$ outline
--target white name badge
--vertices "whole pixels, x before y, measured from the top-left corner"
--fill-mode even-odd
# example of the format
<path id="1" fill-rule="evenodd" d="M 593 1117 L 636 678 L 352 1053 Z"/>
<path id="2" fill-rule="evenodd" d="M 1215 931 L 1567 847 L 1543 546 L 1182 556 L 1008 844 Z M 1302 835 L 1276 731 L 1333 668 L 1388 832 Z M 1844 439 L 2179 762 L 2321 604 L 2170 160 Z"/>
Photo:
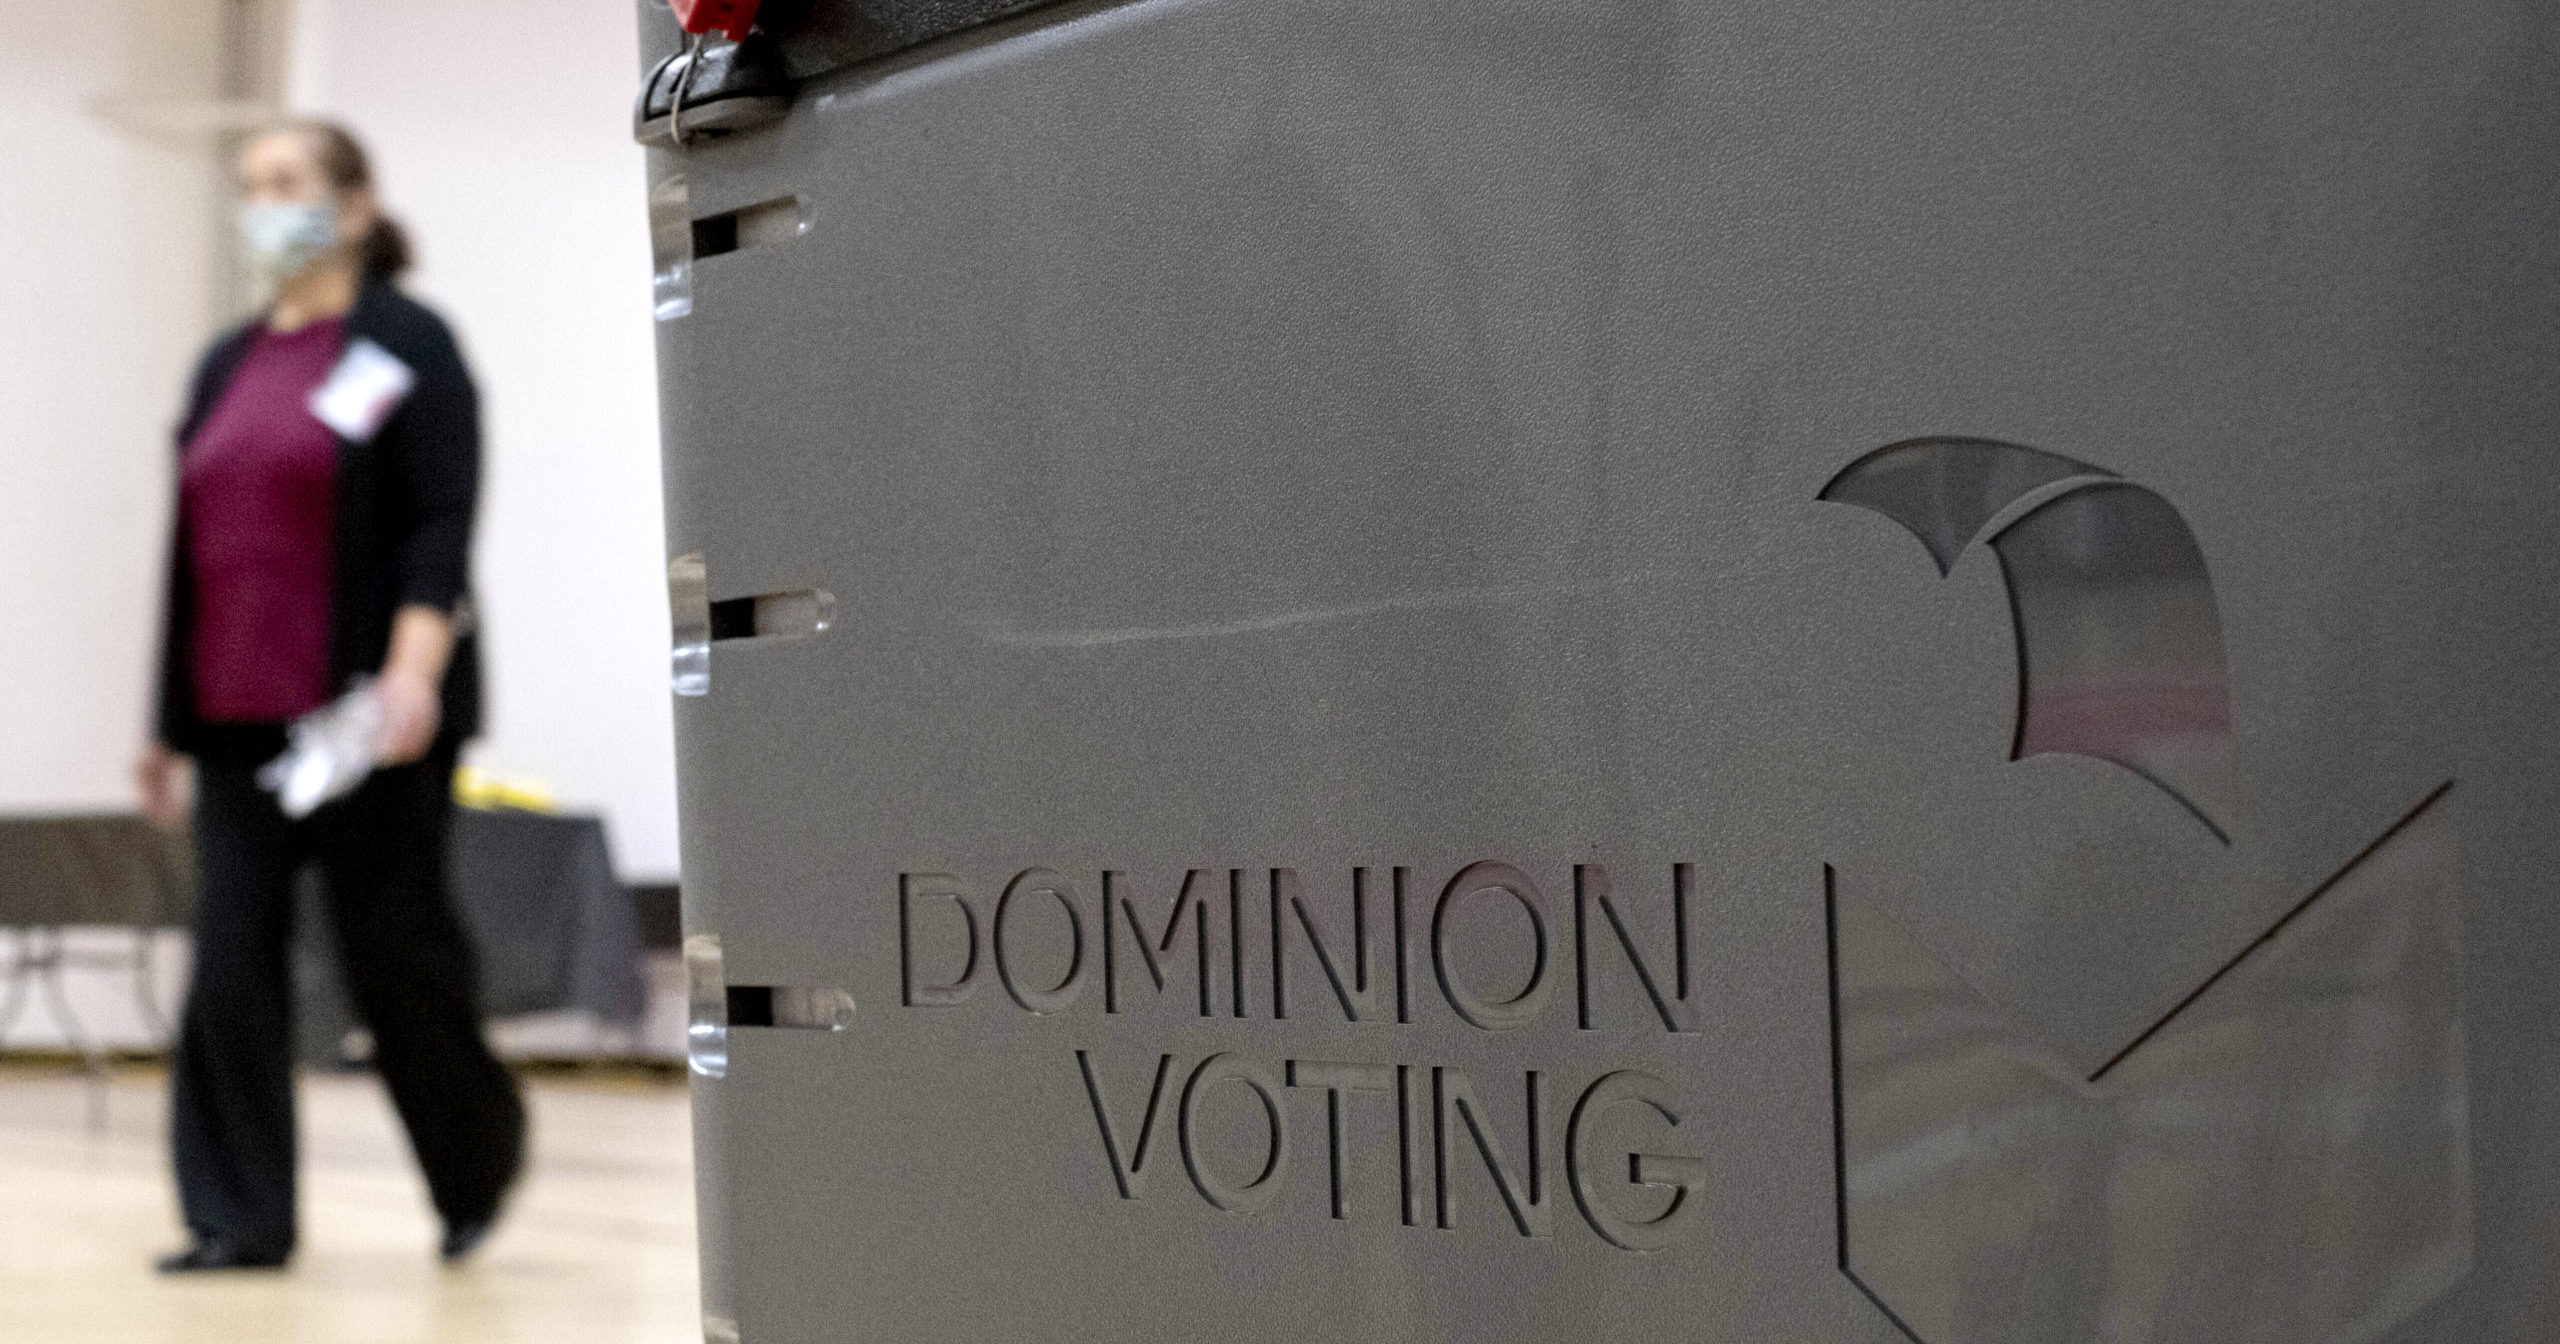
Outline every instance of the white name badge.
<path id="1" fill-rule="evenodd" d="M 349 344 L 325 381 L 312 393 L 307 406 L 315 417 L 341 437 L 355 443 L 369 442 L 415 385 L 415 374 L 409 366 L 373 341 L 360 338 Z"/>

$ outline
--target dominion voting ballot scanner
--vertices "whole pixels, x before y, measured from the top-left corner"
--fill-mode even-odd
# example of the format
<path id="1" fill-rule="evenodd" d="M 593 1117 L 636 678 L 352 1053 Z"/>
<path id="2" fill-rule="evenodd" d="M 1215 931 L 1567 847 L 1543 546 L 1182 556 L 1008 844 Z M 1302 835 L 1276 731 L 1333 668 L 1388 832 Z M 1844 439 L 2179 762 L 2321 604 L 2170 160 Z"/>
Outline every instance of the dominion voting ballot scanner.
<path id="1" fill-rule="evenodd" d="M 2560 20 L 2547 5 L 1435 0 L 773 0 L 641 6 L 668 513 L 707 1340 L 715 1342 L 1840 1341 L 1844 1344 L 2528 1344 L 2560 1337 L 2560 723 L 2552 707 L 2560 502 Z"/>

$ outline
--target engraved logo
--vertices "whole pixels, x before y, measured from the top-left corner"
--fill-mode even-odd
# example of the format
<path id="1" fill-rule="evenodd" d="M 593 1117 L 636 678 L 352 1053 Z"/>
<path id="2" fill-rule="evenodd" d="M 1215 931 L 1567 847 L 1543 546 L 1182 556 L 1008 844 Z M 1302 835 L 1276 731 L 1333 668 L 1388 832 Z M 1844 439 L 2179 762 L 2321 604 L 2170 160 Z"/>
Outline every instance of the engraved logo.
<path id="1" fill-rule="evenodd" d="M 2015 1014 L 1975 990 L 1887 910 L 1912 893 L 1881 890 L 1874 875 L 1828 870 L 1839 1268 L 1909 1337 L 1924 1344 L 2026 1344 L 2049 1340 L 2338 1342 L 2373 1338 L 2453 1285 L 2469 1266 L 2471 1210 L 2458 978 L 2463 890 L 2460 848 L 2444 803 L 2451 783 L 2438 786 L 2093 1068 L 2072 1063 Z M 1876 511 L 1916 535 L 1944 575 L 1978 538 L 1996 555 L 2010 597 L 2021 673 L 2011 759 L 2067 752 L 2119 764 L 2174 798 L 2235 857 L 2264 843 L 2243 777 L 2219 618 L 2201 547 L 2167 499 L 2100 468 L 2030 448 L 1976 439 L 1923 439 L 1887 446 L 1841 471 L 1820 497 Z"/>

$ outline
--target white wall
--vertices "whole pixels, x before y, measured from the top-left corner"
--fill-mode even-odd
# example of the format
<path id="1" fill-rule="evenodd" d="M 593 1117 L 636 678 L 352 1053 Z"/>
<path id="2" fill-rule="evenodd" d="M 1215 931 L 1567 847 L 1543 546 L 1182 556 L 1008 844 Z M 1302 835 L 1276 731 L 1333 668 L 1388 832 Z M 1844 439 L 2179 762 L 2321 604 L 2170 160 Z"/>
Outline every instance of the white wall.
<path id="1" fill-rule="evenodd" d="M 409 287 L 456 325 L 483 391 L 488 450 L 476 568 L 493 684 L 492 718 L 474 763 L 551 782 L 567 806 L 602 810 L 626 880 L 671 880 L 676 864 L 667 626 L 643 163 L 626 121 L 639 76 L 631 0 L 297 0 L 286 97 L 294 107 L 344 120 L 370 143 L 387 206 L 410 226 L 422 259 Z"/>
<path id="2" fill-rule="evenodd" d="M 551 783 L 566 805 L 604 811 L 625 877 L 666 879 L 676 866 L 644 181 L 625 121 L 638 76 L 629 0 L 299 0 L 289 57 L 295 105 L 345 119 L 374 143 L 388 203 L 413 226 L 425 262 L 412 287 L 456 323 L 484 387 L 490 439 L 477 565 L 493 675 L 493 719 L 475 762 Z M 191 357 L 222 321 L 228 240 L 214 134 L 180 129 L 220 88 L 219 0 L 133 0 L 87 7 L 0 0 L 0 23 L 43 38 L 23 44 L 9 72 L 11 127 L 0 152 L 0 442 L 0 814 L 129 808 L 128 763 L 146 730 L 172 457 L 168 436 Z"/>
<path id="3" fill-rule="evenodd" d="M 211 95 L 211 4 L 175 0 L 85 8 L 73 18 L 58 3 L 0 0 L 0 28 L 19 34 L 5 77 L 10 128 L 0 144 L 0 436 L 0 813 L 119 810 L 132 806 L 127 767 L 145 734 L 172 452 L 169 440 L 188 364 L 214 322 L 216 178 L 205 134 L 146 134 L 118 129 L 104 109 Z"/>

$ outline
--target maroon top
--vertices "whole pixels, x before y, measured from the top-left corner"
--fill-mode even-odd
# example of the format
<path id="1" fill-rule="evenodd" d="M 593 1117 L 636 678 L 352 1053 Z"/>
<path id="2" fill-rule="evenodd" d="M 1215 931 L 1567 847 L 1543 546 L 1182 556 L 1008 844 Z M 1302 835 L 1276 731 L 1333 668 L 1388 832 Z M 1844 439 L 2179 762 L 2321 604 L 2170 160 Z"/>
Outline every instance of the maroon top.
<path id="1" fill-rule="evenodd" d="M 188 652 L 198 714 L 209 722 L 287 722 L 330 699 L 329 680 L 337 436 L 313 416 L 306 403 L 340 356 L 343 320 L 327 318 L 286 334 L 260 329 L 217 404 L 187 445 L 181 464 L 181 500 L 194 611 Z"/>

